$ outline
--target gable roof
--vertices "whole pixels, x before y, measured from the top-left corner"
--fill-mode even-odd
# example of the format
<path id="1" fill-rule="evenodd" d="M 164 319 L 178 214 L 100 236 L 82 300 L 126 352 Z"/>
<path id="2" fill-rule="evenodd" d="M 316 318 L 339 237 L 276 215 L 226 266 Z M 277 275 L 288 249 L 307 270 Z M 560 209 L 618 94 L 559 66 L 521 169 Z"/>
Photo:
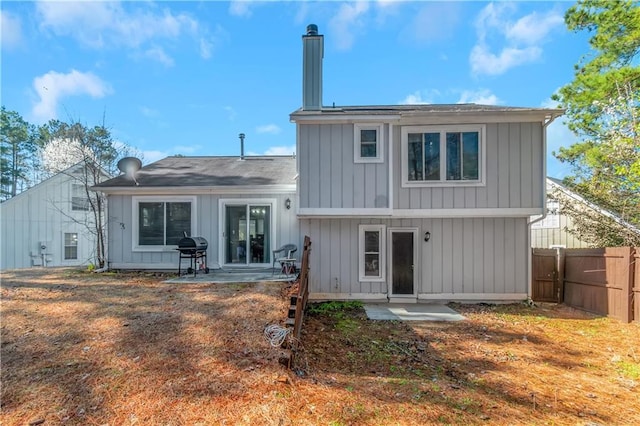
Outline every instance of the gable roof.
<path id="1" fill-rule="evenodd" d="M 547 182 L 551 187 L 560 191 L 568 197 L 576 202 L 581 203 L 602 215 L 611 219 L 623 227 L 640 236 L 640 231 L 637 227 L 621 218 L 617 215 L 587 200 L 575 192 L 571 190 L 563 184 L 562 180 L 551 177 L 547 177 Z"/>
<path id="2" fill-rule="evenodd" d="M 95 186 L 92 188 L 105 192 L 124 189 L 137 190 L 148 188 L 182 188 L 189 187 L 193 188 L 255 186 L 295 186 L 296 164 L 295 156 L 245 156 L 243 160 L 236 156 L 178 157 L 171 156 L 150 164 L 141 168 L 135 175 L 136 182 L 124 174 Z"/>

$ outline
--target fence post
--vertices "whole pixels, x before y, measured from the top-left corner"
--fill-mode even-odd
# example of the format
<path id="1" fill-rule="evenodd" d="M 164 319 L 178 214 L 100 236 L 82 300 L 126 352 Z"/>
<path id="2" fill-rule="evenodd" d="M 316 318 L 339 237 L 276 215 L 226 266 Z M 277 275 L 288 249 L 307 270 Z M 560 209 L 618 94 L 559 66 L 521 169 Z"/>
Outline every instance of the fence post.
<path id="1" fill-rule="evenodd" d="M 565 249 L 558 246 L 556 253 L 556 268 L 557 274 L 556 278 L 558 287 L 557 300 L 558 303 L 564 303 L 564 282 L 565 260 Z"/>

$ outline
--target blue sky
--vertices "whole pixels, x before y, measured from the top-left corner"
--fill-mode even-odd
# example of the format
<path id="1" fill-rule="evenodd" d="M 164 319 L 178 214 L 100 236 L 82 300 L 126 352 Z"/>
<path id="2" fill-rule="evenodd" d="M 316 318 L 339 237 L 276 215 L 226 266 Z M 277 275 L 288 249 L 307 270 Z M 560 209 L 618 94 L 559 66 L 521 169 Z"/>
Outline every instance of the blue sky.
<path id="1" fill-rule="evenodd" d="M 549 98 L 557 89 L 573 79 L 573 65 L 588 52 L 587 34 L 568 33 L 562 18 L 570 2 L 409 2 L 384 0 L 367 2 L 239 1 L 232 2 L 150 1 L 120 2 L 2 2 L 2 64 L 1 88 L 2 104 L 36 125 L 53 118 L 95 125 L 105 121 L 115 139 L 138 150 L 146 164 L 169 155 L 239 155 L 239 132 L 246 133 L 245 149 L 251 154 L 289 154 L 295 150 L 295 127 L 288 115 L 301 105 L 301 37 L 308 23 L 315 23 L 325 38 L 324 77 L 324 105 L 363 105 L 467 102 L 529 107 L 556 106 Z M 560 120 L 549 127 L 549 152 L 576 141 Z M 569 170 L 549 156 L 548 175 L 562 178 Z"/>

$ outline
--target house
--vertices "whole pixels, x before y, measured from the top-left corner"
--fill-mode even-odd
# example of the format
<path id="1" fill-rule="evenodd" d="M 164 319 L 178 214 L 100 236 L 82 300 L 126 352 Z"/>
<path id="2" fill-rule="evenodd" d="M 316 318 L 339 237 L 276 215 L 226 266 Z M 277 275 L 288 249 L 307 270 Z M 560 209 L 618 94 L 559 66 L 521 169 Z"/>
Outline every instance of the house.
<path id="1" fill-rule="evenodd" d="M 297 128 L 298 187 L 296 204 L 301 235 L 309 235 L 313 244 L 313 264 L 318 265 L 310 274 L 310 299 L 348 299 L 409 302 L 449 300 L 470 301 L 488 300 L 493 301 L 524 300 L 530 295 L 529 220 L 542 214 L 545 206 L 545 177 L 546 127 L 564 112 L 559 109 L 506 107 L 468 104 L 456 105 L 405 105 L 325 107 L 322 103 L 322 76 L 323 38 L 311 24 L 303 38 L 303 106 L 289 116 Z"/>
<path id="2" fill-rule="evenodd" d="M 1 231 L 0 246 L 0 269 L 26 268 L 36 266 L 52 267 L 57 266 L 83 266 L 95 263 L 96 236 L 89 231 L 93 220 L 83 176 L 81 164 L 76 164 L 0 204 Z"/>
<path id="3" fill-rule="evenodd" d="M 117 268 L 177 268 L 176 239 L 182 231 L 211 240 L 207 254 L 223 267 L 271 265 L 268 250 L 291 241 L 301 247 L 303 235 L 309 235 L 313 244 L 309 284 L 310 298 L 326 300 L 431 301 L 505 301 L 526 299 L 530 294 L 530 218 L 543 215 L 545 204 L 545 178 L 546 128 L 550 122 L 562 114 L 563 110 L 462 104 L 450 105 L 322 106 L 323 37 L 312 24 L 303 37 L 303 106 L 289 115 L 297 130 L 297 157 L 171 157 L 141 168 L 136 183 L 122 176 L 97 186 L 109 196 L 109 266 Z M 251 241 L 264 233 L 265 246 L 262 256 L 248 256 Z M 177 210 L 182 221 L 175 229 L 172 216 Z"/>
<path id="4" fill-rule="evenodd" d="M 576 229 L 571 217 L 565 213 L 568 202 L 580 209 L 584 209 L 585 213 L 592 213 L 596 217 L 617 223 L 628 232 L 637 235 L 640 239 L 640 229 L 625 221 L 614 214 L 588 201 L 568 188 L 558 179 L 548 177 L 546 181 L 547 199 L 547 215 L 541 220 L 531 224 L 531 248 L 585 248 L 593 246 L 587 240 L 588 236 L 583 237 L 583 239 L 571 232 Z"/>
<path id="5" fill-rule="evenodd" d="M 178 270 L 179 254 L 176 250 L 178 241 L 185 235 L 201 237 L 208 241 L 207 261 L 210 268 L 227 267 L 271 267 L 273 250 L 284 244 L 300 240 L 295 212 L 291 207 L 296 194 L 295 175 L 295 158 L 290 156 L 251 157 L 242 155 L 238 157 L 169 157 L 141 168 L 135 175 L 135 181 L 125 174 L 94 186 L 108 196 L 108 267 L 118 269 L 151 269 Z"/>

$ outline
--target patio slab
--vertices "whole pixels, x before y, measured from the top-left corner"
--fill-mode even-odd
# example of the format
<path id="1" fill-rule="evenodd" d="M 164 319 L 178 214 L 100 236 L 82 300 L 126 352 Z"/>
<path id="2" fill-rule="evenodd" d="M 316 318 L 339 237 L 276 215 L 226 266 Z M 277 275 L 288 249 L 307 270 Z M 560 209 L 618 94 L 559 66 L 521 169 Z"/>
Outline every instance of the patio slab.
<path id="1" fill-rule="evenodd" d="M 254 269 L 211 269 L 208 274 L 198 272 L 195 276 L 191 273 L 164 281 L 170 283 L 191 283 L 195 282 L 202 283 L 221 283 L 244 282 L 262 282 L 266 281 L 275 282 L 286 282 L 295 280 L 296 276 L 287 276 L 281 273 L 277 270 L 274 275 L 272 268 Z"/>
<path id="2" fill-rule="evenodd" d="M 420 304 L 403 304 L 387 303 L 385 304 L 364 304 L 364 308 L 369 319 L 376 320 L 390 320 L 413 321 L 460 321 L 466 318 L 445 305 L 432 303 Z"/>

